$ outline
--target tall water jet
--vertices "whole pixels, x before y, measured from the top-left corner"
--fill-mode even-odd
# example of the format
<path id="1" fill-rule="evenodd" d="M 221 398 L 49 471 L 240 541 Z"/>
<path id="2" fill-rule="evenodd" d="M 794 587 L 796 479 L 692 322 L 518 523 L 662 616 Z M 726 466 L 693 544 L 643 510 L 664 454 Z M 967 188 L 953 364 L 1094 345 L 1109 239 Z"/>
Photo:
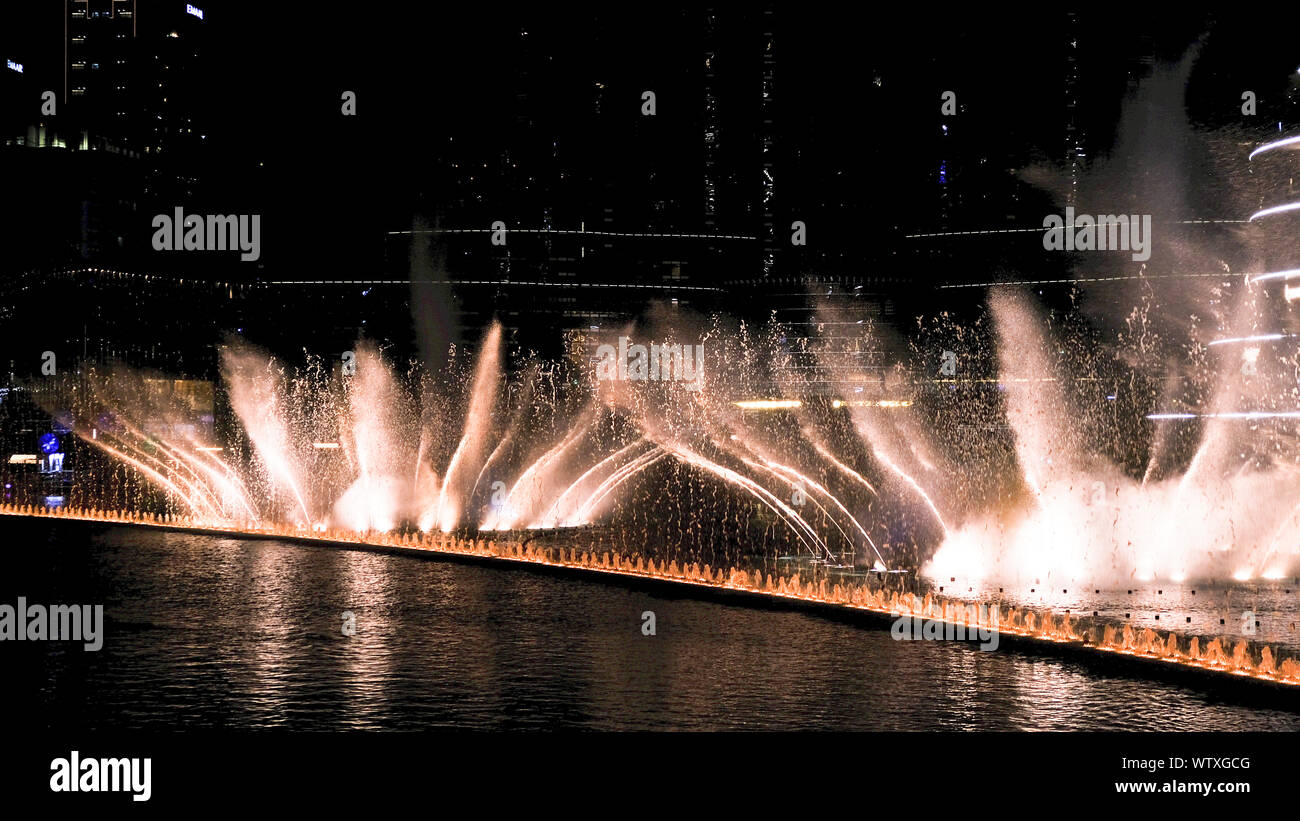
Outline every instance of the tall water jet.
<path id="1" fill-rule="evenodd" d="M 352 530 L 386 532 L 396 527 L 409 510 L 413 489 L 407 477 L 407 469 L 415 457 L 408 443 L 407 432 L 412 428 L 413 418 L 406 406 L 406 396 L 374 344 L 358 344 L 355 354 L 355 373 L 346 379 L 347 414 L 340 422 L 340 437 L 356 478 L 333 506 L 334 520 Z"/>
<path id="2" fill-rule="evenodd" d="M 223 347 L 221 361 L 223 376 L 228 386 L 230 401 L 272 482 L 290 494 L 294 503 L 293 515 L 297 515 L 301 526 L 311 526 L 315 521 L 302 492 L 301 467 L 289 430 L 287 410 L 280 386 L 283 374 L 272 361 L 236 343 Z"/>
<path id="3" fill-rule="evenodd" d="M 501 325 L 494 322 L 485 336 L 481 347 L 466 409 L 462 435 L 444 474 L 436 508 L 425 512 L 420 521 L 421 530 L 427 530 L 435 524 L 444 532 L 450 532 L 460 521 L 462 500 L 476 483 L 478 474 L 491 448 L 488 436 L 491 430 L 501 379 Z"/>

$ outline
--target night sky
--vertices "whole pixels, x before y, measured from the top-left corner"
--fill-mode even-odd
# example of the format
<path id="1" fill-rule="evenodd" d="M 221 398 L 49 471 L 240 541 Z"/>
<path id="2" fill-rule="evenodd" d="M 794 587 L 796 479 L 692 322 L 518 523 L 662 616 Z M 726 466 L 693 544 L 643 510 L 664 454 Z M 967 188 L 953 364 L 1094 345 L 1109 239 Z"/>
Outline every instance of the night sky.
<path id="1" fill-rule="evenodd" d="M 474 224 L 491 212 L 514 224 L 539 221 L 541 208 L 597 208 L 592 196 L 606 198 L 631 220 L 646 178 L 631 172 L 651 153 L 676 224 L 683 231 L 699 229 L 703 52 L 707 48 L 703 9 L 663 4 L 624 14 L 593 5 L 557 12 L 536 7 L 454 7 L 420 4 L 398 14 L 364 6 L 344 12 L 215 1 L 203 6 L 210 42 L 198 67 L 209 154 L 202 160 L 203 198 L 218 207 L 276 215 L 283 229 L 266 232 L 267 267 L 341 261 L 372 266 L 381 231 L 408 228 L 413 211 L 440 209 Z M 898 233 L 932 226 L 941 91 L 955 90 L 961 112 L 953 121 L 955 183 L 965 174 L 999 198 L 1025 194 L 1008 172 L 1035 160 L 1061 160 L 1067 13 L 1054 8 L 1028 14 L 894 9 L 888 18 L 780 4 L 775 7 L 775 134 L 781 210 L 811 215 L 838 255 L 856 255 L 865 263 L 899 246 Z M 1213 14 L 1184 7 L 1175 17 L 1127 10 L 1120 16 L 1087 11 L 1079 17 L 1079 118 L 1091 155 L 1107 151 L 1120 105 L 1145 56 L 1172 60 L 1202 36 L 1206 47 L 1191 87 L 1192 113 L 1210 122 L 1234 116 L 1241 88 L 1258 88 L 1261 117 L 1282 116 L 1281 95 L 1296 61 L 1284 45 L 1287 25 L 1264 25 L 1246 13 Z M 738 175 L 757 179 L 760 62 L 764 24 L 760 10 L 719 9 L 716 37 L 722 149 Z M 35 76 L 61 65 L 61 4 L 17 4 L 1 35 L 6 53 L 20 55 Z M 553 181 L 545 195 L 528 196 L 505 170 L 503 156 L 547 174 L 546 144 L 558 145 L 559 166 L 604 179 L 601 192 Z M 488 166 L 475 182 L 487 205 L 466 196 L 450 164 Z M 952 217 L 972 224 L 1008 210 L 1008 202 L 985 200 Z M 641 90 L 656 89 L 659 111 L 653 125 L 638 121 Z M 339 116 L 341 90 L 358 93 L 358 117 Z M 721 218 L 752 229 L 755 215 L 737 206 Z M 593 110 L 596 82 L 604 85 L 602 110 Z"/>

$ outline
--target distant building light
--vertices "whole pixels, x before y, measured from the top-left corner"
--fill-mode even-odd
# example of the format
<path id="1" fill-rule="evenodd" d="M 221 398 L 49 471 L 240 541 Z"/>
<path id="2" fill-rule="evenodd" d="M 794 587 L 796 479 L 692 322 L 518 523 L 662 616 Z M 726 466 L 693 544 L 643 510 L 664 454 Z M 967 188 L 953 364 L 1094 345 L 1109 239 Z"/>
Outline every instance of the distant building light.
<path id="1" fill-rule="evenodd" d="M 39 464 L 39 457 L 35 454 L 12 454 L 9 459 L 9 464 Z"/>
<path id="2" fill-rule="evenodd" d="M 313 442 L 313 447 L 317 449 L 340 449 L 340 444 L 335 442 Z"/>
<path id="3" fill-rule="evenodd" d="M 23 65 L 12 60 L 7 60 L 7 67 L 10 69 L 19 73 L 23 73 Z"/>
<path id="4" fill-rule="evenodd" d="M 203 19 L 204 15 L 202 10 L 190 4 L 187 4 L 186 10 L 188 14 L 195 16 L 201 20 Z"/>

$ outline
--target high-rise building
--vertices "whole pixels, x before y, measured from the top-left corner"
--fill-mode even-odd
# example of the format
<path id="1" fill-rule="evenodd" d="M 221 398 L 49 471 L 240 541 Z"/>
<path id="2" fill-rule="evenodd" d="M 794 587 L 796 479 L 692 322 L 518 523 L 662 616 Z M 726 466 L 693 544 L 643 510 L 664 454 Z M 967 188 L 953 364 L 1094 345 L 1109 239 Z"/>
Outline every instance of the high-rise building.
<path id="1" fill-rule="evenodd" d="M 137 38 L 136 0 L 64 0 L 63 78 L 61 99 L 64 121 L 75 123 L 87 131 L 87 136 L 108 141 L 116 146 L 140 151 L 144 146 L 136 133 L 139 128 L 138 98 L 141 91 L 136 52 Z"/>
<path id="2" fill-rule="evenodd" d="M 1078 51 L 1080 34 L 1076 12 L 1067 12 L 1065 84 L 1064 92 L 1065 102 L 1065 164 L 1068 176 L 1068 187 L 1065 197 L 1065 206 L 1077 205 L 1078 185 L 1084 158 L 1084 135 L 1078 123 L 1079 68 Z"/>
<path id="3" fill-rule="evenodd" d="M 206 42 L 206 11 L 192 3 L 154 0 L 65 0 L 63 103 L 66 107 L 60 119 L 81 135 L 87 148 L 92 143 L 144 157 L 146 169 L 144 191 L 147 196 L 194 197 L 198 184 L 197 160 L 204 139 L 202 111 L 213 109 L 203 90 L 204 72 L 198 70 Z"/>

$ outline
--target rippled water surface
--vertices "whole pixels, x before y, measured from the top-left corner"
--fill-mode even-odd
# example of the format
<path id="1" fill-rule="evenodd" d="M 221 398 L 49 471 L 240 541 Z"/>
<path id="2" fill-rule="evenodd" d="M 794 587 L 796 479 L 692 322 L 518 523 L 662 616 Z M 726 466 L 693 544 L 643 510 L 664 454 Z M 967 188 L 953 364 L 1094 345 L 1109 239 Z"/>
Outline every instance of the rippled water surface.
<path id="1" fill-rule="evenodd" d="M 654 594 L 610 584 L 521 571 L 289 544 L 57 522 L 0 522 L 11 569 L 0 582 L 0 603 L 104 603 L 107 621 L 104 648 L 93 654 L 74 644 L 7 642 L 9 703 L 29 704 L 28 722 L 96 728 L 183 728 L 404 729 L 442 728 L 996 730 L 1300 730 L 1300 714 L 1222 702 L 1212 692 L 1098 673 L 1072 662 L 936 642 L 895 642 L 886 630 L 835 622 L 810 614 L 752 609 Z M 643 636 L 641 615 L 648 610 L 656 614 L 657 636 Z M 355 613 L 357 634 L 343 635 L 343 612 Z"/>

